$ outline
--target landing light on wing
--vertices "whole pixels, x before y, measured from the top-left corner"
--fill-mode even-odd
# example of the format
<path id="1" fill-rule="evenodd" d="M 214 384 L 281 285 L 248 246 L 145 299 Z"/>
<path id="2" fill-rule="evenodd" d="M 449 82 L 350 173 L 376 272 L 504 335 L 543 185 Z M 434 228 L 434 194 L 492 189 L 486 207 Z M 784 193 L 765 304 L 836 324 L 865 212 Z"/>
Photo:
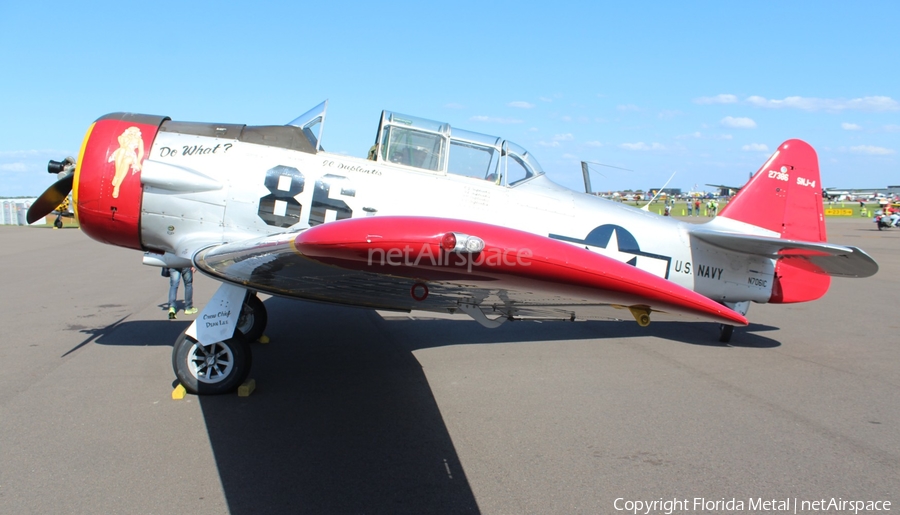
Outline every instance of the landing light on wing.
<path id="1" fill-rule="evenodd" d="M 448 232 L 441 238 L 441 247 L 447 251 L 459 253 L 476 253 L 480 252 L 484 249 L 485 245 L 484 241 L 478 237 L 456 232 Z"/>

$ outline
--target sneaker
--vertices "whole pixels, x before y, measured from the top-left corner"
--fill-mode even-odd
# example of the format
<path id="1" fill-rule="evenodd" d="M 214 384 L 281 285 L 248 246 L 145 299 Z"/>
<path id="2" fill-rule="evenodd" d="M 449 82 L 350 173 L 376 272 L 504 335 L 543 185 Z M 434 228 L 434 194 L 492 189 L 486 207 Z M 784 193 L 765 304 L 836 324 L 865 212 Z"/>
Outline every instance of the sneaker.
<path id="1" fill-rule="evenodd" d="M 175 308 L 169 308 L 168 315 L 168 319 L 172 320 L 176 319 L 176 312 Z"/>
<path id="2" fill-rule="evenodd" d="M 191 315 L 197 313 L 198 311 L 198 309 L 194 307 L 189 308 L 185 309 L 184 313 L 187 315 Z"/>

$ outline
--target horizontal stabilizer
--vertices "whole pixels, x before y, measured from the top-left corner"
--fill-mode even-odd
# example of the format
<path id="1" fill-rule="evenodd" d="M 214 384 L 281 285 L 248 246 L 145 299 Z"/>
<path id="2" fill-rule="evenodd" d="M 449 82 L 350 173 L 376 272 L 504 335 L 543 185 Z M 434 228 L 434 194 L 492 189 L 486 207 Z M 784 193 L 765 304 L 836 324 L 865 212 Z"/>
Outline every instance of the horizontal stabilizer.
<path id="1" fill-rule="evenodd" d="M 696 229 L 691 231 L 691 235 L 707 243 L 724 249 L 776 259 L 789 257 L 808 261 L 817 272 L 831 276 L 860 278 L 872 276 L 878 271 L 878 265 L 871 257 L 859 248 L 822 242 L 810 242 L 755 235 Z"/>

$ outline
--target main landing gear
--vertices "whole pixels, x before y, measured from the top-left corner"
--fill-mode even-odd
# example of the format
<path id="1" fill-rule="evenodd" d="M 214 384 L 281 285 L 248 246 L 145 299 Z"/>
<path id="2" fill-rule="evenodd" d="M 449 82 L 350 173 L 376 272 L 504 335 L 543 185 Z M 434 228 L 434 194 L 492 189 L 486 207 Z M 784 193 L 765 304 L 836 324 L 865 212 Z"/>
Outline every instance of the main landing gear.
<path id="1" fill-rule="evenodd" d="M 237 323 L 237 329 L 246 336 L 245 337 L 248 342 L 256 342 L 263 334 L 267 324 L 267 312 L 263 303 L 256 295 L 251 293 L 243 303 L 241 313 Z"/>
<path id="2" fill-rule="evenodd" d="M 234 335 L 225 340 L 204 345 L 184 332 L 177 338 L 174 344 L 172 358 L 173 368 L 178 380 L 190 394 L 213 395 L 234 392 L 247 378 L 252 365 L 252 355 L 249 342 L 253 342 L 263 335 L 267 322 L 267 313 L 264 305 L 255 294 L 251 293 L 244 300 Z"/>

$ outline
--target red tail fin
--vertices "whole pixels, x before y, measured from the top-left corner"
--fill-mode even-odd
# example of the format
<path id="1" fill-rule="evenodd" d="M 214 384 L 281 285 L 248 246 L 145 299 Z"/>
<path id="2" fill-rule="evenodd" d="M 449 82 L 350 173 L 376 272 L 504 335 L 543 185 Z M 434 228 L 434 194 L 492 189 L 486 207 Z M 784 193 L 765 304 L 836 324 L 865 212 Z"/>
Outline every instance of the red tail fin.
<path id="1" fill-rule="evenodd" d="M 721 212 L 721 216 L 747 223 L 779 233 L 782 238 L 818 242 L 826 241 L 822 196 L 822 188 L 816 151 L 804 141 L 793 139 L 784 142 L 770 158 L 727 205 Z M 788 303 L 814 300 L 825 294 L 830 284 L 830 277 L 809 268 L 807 261 L 786 256 L 777 260 L 771 303 Z"/>
<path id="2" fill-rule="evenodd" d="M 783 143 L 772 156 L 722 210 L 719 215 L 761 227 L 779 233 L 782 238 L 817 242 L 826 241 L 826 233 L 821 192 L 822 188 L 816 151 L 803 140 L 793 139 Z"/>

